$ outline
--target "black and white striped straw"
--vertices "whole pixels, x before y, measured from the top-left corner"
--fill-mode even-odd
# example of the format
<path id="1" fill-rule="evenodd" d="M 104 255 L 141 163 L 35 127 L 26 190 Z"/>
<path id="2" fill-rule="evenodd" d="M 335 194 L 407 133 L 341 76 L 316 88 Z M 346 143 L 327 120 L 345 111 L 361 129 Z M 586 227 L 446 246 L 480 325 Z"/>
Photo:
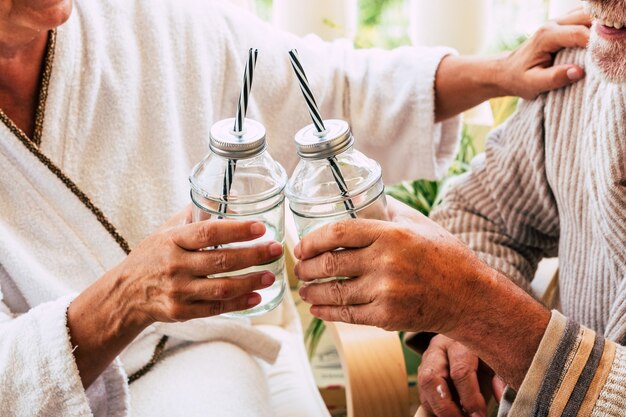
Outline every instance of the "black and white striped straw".
<path id="1" fill-rule="evenodd" d="M 329 157 L 328 161 L 330 165 L 333 176 L 340 190 L 341 194 L 347 200 L 344 200 L 344 205 L 346 209 L 352 218 L 357 218 L 354 204 L 350 198 L 348 188 L 339 166 L 335 157 Z"/>
<path id="2" fill-rule="evenodd" d="M 225 171 L 222 194 L 222 201 L 219 206 L 218 211 L 223 214 L 225 214 L 227 210 L 227 204 L 231 189 L 236 168 L 236 160 L 230 159 L 229 160 Z"/>
<path id="3" fill-rule="evenodd" d="M 258 55 L 258 49 L 250 48 L 248 59 L 245 69 L 241 92 L 240 94 L 237 112 L 235 120 L 234 131 L 236 133 L 242 133 L 244 128 L 244 123 L 247 112 L 249 99 L 253 81 L 254 73 Z"/>
<path id="4" fill-rule="evenodd" d="M 326 131 L 323 119 L 320 112 L 309 84 L 308 79 L 300 61 L 297 50 L 294 49 L 288 52 L 294 70 L 299 82 L 301 90 L 304 96 L 311 117 L 314 125 L 319 134 Z M 349 191 L 343 175 L 335 157 L 334 156 L 327 159 L 329 163 L 334 179 L 338 186 L 342 196 L 345 198 L 344 205 L 346 209 L 352 218 L 357 218 L 354 204 L 350 198 Z"/>
<path id="5" fill-rule="evenodd" d="M 312 92 L 310 88 L 308 80 L 299 59 L 298 53 L 296 49 L 289 50 L 289 56 L 297 78 L 298 78 L 301 89 L 307 104 L 308 109 L 314 124 L 318 133 L 323 133 L 326 129 L 318 107 Z"/>
<path id="6" fill-rule="evenodd" d="M 258 50 L 254 48 L 250 48 L 248 58 L 245 69 L 235 122 L 233 133 L 238 134 L 243 134 L 244 128 L 244 123 L 247 112 L 249 100 L 258 54 Z M 222 195 L 222 201 L 219 205 L 218 210 L 221 215 L 219 216 L 220 220 L 227 211 L 227 204 L 232 186 L 237 165 L 237 160 L 233 159 L 228 159 L 224 175 Z"/>

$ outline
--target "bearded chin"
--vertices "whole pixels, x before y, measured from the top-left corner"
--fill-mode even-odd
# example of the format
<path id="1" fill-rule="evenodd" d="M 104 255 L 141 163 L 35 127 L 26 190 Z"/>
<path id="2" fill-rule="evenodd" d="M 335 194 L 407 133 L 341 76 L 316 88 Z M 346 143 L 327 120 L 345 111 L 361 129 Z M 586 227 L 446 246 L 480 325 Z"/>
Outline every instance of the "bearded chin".
<path id="1" fill-rule="evenodd" d="M 626 83 L 626 42 L 618 41 L 608 41 L 602 38 L 593 30 L 589 46 L 594 62 L 607 81 L 618 84 Z"/>

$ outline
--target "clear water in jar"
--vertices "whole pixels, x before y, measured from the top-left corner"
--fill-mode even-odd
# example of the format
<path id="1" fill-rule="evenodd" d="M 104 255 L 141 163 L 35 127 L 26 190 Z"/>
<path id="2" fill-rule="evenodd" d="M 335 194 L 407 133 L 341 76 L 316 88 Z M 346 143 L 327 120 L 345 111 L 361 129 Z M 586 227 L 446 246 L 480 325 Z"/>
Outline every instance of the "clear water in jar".
<path id="1" fill-rule="evenodd" d="M 336 223 L 340 221 L 352 219 L 348 212 L 344 211 L 332 215 L 321 217 L 309 217 L 293 212 L 294 219 L 300 240 L 309 233 L 326 225 Z M 387 214 L 387 205 L 385 195 L 381 194 L 374 202 L 369 205 L 358 210 L 356 213 L 357 218 L 362 219 L 385 220 L 389 220 Z M 334 277 L 314 281 L 313 283 L 322 283 L 337 280 L 349 279 L 347 277 Z"/>
<path id="2" fill-rule="evenodd" d="M 226 273 L 208 276 L 207 279 L 229 277 L 264 271 L 268 271 L 274 274 L 276 278 L 274 283 L 270 287 L 260 290 L 254 291 L 260 295 L 262 299 L 259 305 L 247 310 L 224 314 L 224 316 L 237 317 L 253 317 L 262 315 L 274 309 L 281 303 L 286 289 L 285 270 L 285 260 L 284 255 L 272 262 L 247 268 L 242 270 Z M 282 215 L 285 206 L 281 204 L 270 211 L 258 215 L 250 216 L 234 216 L 226 215 L 223 219 L 236 220 L 254 220 L 264 224 L 266 228 L 265 234 L 259 238 L 248 242 L 239 242 L 222 245 L 219 248 L 243 248 L 274 241 L 279 243 L 284 246 L 284 219 Z M 201 221 L 216 217 L 194 206 L 194 221 Z M 206 250 L 214 250 L 212 247 Z"/>
<path id="3" fill-rule="evenodd" d="M 263 271 L 268 271 L 274 274 L 276 278 L 275 282 L 268 288 L 256 291 L 262 298 L 261 303 L 253 308 L 239 312 L 228 313 L 227 316 L 244 316 L 248 317 L 257 316 L 269 312 L 278 306 L 283 298 L 286 287 L 285 274 L 284 275 L 285 263 L 284 255 L 278 259 L 269 263 L 248 268 L 232 273 L 213 275 L 212 278 L 217 278 L 225 276 L 240 275 Z M 266 232 L 262 237 L 251 242 L 229 244 L 223 246 L 228 248 L 244 247 L 261 243 L 275 241 L 284 246 L 284 241 L 273 226 L 266 224 Z"/>

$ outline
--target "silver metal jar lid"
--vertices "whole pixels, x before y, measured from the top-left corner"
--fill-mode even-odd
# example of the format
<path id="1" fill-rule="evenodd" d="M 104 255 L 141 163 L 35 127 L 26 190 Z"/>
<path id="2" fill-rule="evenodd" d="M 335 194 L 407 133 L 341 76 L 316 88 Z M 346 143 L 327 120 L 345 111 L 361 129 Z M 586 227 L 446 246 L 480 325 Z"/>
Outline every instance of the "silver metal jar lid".
<path id="1" fill-rule="evenodd" d="M 295 136 L 295 140 L 298 153 L 302 158 L 309 159 L 323 159 L 335 156 L 344 151 L 353 145 L 354 141 L 349 124 L 342 120 L 325 120 L 324 124 L 326 128 L 326 132 L 318 133 L 314 125 L 312 124 L 300 130 Z"/>
<path id="2" fill-rule="evenodd" d="M 210 149 L 215 153 L 225 158 L 232 159 L 244 159 L 253 157 L 263 152 L 266 148 L 266 131 L 263 125 L 256 121 L 249 119 L 245 119 L 243 132 L 237 134 L 233 129 L 236 119 L 232 118 L 219 121 L 212 126 L 210 133 Z"/>

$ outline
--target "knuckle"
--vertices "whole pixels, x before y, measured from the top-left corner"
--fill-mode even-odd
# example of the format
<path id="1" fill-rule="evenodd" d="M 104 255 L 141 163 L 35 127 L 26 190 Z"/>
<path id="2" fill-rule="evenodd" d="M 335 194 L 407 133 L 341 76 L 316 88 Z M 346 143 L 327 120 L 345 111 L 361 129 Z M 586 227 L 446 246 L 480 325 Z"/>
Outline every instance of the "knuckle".
<path id="1" fill-rule="evenodd" d="M 170 300 L 171 301 L 167 304 L 166 309 L 167 314 L 170 318 L 171 319 L 175 321 L 182 321 L 185 319 L 184 314 L 184 310 L 182 306 L 178 303 Z"/>
<path id="2" fill-rule="evenodd" d="M 337 256 L 335 252 L 326 252 L 322 257 L 322 266 L 323 272 L 326 277 L 330 277 L 334 276 L 337 270 Z"/>
<path id="3" fill-rule="evenodd" d="M 222 251 L 219 251 L 214 254 L 214 265 L 217 271 L 224 272 L 229 271 L 233 266 L 233 261 L 231 257 L 226 253 Z"/>
<path id="4" fill-rule="evenodd" d="M 433 410 L 435 415 L 439 417 L 454 417 L 462 414 L 460 410 L 457 405 L 448 400 L 448 401 L 443 400 L 438 403 L 433 404 Z"/>
<path id="5" fill-rule="evenodd" d="M 384 277 L 379 282 L 378 287 L 378 291 L 380 295 L 387 299 L 392 298 L 390 297 L 393 293 L 394 289 L 394 283 Z"/>
<path id="6" fill-rule="evenodd" d="M 178 255 L 174 249 L 170 247 L 166 247 L 161 255 L 162 265 L 161 267 L 163 272 L 166 276 L 174 276 L 178 274 L 183 269 Z"/>
<path id="7" fill-rule="evenodd" d="M 343 241 L 346 235 L 347 231 L 347 226 L 344 220 L 333 224 L 330 227 L 330 234 L 332 239 L 336 241 Z"/>
<path id="8" fill-rule="evenodd" d="M 336 305 L 345 305 L 343 294 L 343 286 L 341 281 L 333 281 L 330 285 L 329 290 L 330 294 L 329 294 L 331 302 L 332 302 Z"/>
<path id="9" fill-rule="evenodd" d="M 267 244 L 263 249 L 260 249 L 252 248 L 252 254 L 251 256 L 253 260 L 256 264 L 263 263 L 267 261 L 271 260 L 275 258 L 276 257 L 272 255 L 270 251 L 271 244 Z"/>
<path id="10" fill-rule="evenodd" d="M 428 350 L 430 351 L 425 352 L 422 358 L 422 362 L 424 367 L 438 368 L 444 366 L 447 370 L 447 359 L 444 354 L 439 351 Z M 448 375 L 443 375 L 446 376 Z"/>
<path id="11" fill-rule="evenodd" d="M 163 266 L 163 271 L 166 276 L 172 277 L 177 275 L 181 270 L 182 269 L 176 259 L 167 259 Z"/>
<path id="12" fill-rule="evenodd" d="M 200 242 L 204 242 L 208 243 L 214 241 L 216 237 L 216 228 L 213 222 L 206 222 L 204 223 L 200 223 L 200 227 L 198 227 L 196 232 L 197 234 L 196 238 Z"/>
<path id="13" fill-rule="evenodd" d="M 429 347 L 429 348 L 426 349 L 422 355 L 421 362 L 421 364 L 425 366 L 429 364 L 434 360 L 433 356 L 436 354 L 433 348 Z M 430 345 L 431 347 L 432 345 L 432 341 Z"/>
<path id="14" fill-rule="evenodd" d="M 339 311 L 341 320 L 344 322 L 349 323 L 355 323 L 353 314 L 351 308 L 346 306 L 342 306 Z"/>
<path id="15" fill-rule="evenodd" d="M 474 371 L 468 364 L 461 362 L 462 363 L 452 364 L 450 371 L 450 376 L 454 381 L 461 382 L 467 381 Z"/>
<path id="16" fill-rule="evenodd" d="M 233 290 L 231 286 L 229 286 L 224 283 L 213 283 L 210 293 L 212 299 L 218 300 L 222 300 L 231 298 L 233 294 Z"/>
<path id="17" fill-rule="evenodd" d="M 164 293 L 169 300 L 174 301 L 180 301 L 183 297 L 183 292 L 175 280 L 167 280 L 165 285 Z"/>
<path id="18" fill-rule="evenodd" d="M 206 311 L 207 316 L 216 316 L 221 314 L 225 312 L 225 304 L 221 301 L 214 301 L 207 305 L 207 313 Z"/>
<path id="19" fill-rule="evenodd" d="M 536 38 L 542 38 L 551 33 L 553 28 L 554 28 L 555 23 L 553 22 L 547 22 L 538 28 L 535 34 Z"/>
<path id="20" fill-rule="evenodd" d="M 437 379 L 434 372 L 431 368 L 422 368 L 421 365 L 418 374 L 418 386 L 425 388 L 430 388 L 435 384 Z"/>

